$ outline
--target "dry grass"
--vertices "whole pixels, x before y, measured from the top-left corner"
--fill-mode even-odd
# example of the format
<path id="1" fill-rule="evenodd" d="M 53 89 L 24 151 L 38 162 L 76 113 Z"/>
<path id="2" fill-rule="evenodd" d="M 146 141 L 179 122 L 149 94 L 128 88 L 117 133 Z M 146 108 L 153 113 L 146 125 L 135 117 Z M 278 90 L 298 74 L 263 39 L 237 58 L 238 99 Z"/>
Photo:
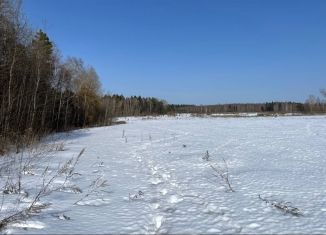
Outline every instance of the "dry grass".
<path id="1" fill-rule="evenodd" d="M 210 166 L 214 173 L 212 175 L 219 180 L 220 183 L 225 187 L 228 192 L 235 192 L 231 184 L 229 170 L 228 164 L 224 158 L 222 158 L 222 162 L 213 162 L 215 161 L 211 160 L 211 157 L 208 151 L 207 150 L 205 154 L 202 158 L 203 160 L 208 162 L 209 166 Z"/>
<path id="2" fill-rule="evenodd" d="M 261 197 L 261 195 L 258 195 L 259 199 L 263 201 L 267 204 L 268 204 L 277 209 L 285 213 L 286 214 L 290 214 L 294 216 L 301 216 L 304 214 L 296 207 L 292 206 L 290 202 L 282 201 L 269 200 L 269 199 Z"/>
<path id="3" fill-rule="evenodd" d="M 42 198 L 51 194 L 54 192 L 58 192 L 69 189 L 71 192 L 78 193 L 82 193 L 82 189 L 74 185 L 67 185 L 74 175 L 78 174 L 75 170 L 85 149 L 80 152 L 77 157 L 68 160 L 56 168 L 50 168 L 48 164 L 42 171 L 40 167 L 45 164 L 37 164 L 41 162 L 44 163 L 44 158 L 47 158 L 53 150 L 60 151 L 57 146 L 43 146 L 37 145 L 35 148 L 26 150 L 25 155 L 21 152 L 20 154 L 9 154 L 5 156 L 0 167 L 0 176 L 1 180 L 5 180 L 5 183 L 1 185 L 1 189 L 2 194 L 0 210 L 0 231 L 7 227 L 11 223 L 23 220 L 41 212 L 51 204 L 42 201 Z M 35 185 L 38 189 L 35 193 L 29 193 L 23 182 L 23 178 L 27 175 L 26 172 L 33 172 L 33 168 L 42 174 L 38 174 L 38 180 L 41 184 Z M 93 181 L 86 193 L 81 200 L 82 200 L 90 195 L 100 188 L 107 187 L 107 182 L 101 178 L 98 178 Z M 16 208 L 13 208 L 8 211 L 3 209 L 3 205 L 15 195 L 17 195 L 17 203 Z M 54 181 L 59 178 L 64 181 L 59 185 L 54 185 Z M 23 204 L 21 200 L 28 197 L 31 202 L 27 204 Z"/>

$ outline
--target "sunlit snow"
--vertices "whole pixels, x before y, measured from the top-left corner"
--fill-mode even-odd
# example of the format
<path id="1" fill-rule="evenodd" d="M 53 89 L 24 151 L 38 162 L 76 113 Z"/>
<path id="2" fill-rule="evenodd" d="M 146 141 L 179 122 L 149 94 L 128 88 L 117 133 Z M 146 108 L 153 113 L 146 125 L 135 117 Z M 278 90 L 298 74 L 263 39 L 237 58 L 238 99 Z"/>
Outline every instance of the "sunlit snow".
<path id="1" fill-rule="evenodd" d="M 23 222 L 12 224 L 6 231 L 12 233 L 127 233 L 245 233 L 267 233 L 326 233 L 326 116 L 278 117 L 242 117 L 236 118 L 208 117 L 202 118 L 187 116 L 147 118 L 124 118 L 128 124 L 106 127 L 85 129 L 58 135 L 65 143 L 64 151 L 56 152 L 55 161 L 61 161 L 77 155 L 82 149 L 87 148 L 77 168 L 79 175 L 71 184 L 85 188 L 97 174 L 108 180 L 108 187 L 100 194 L 91 196 L 74 205 L 81 195 L 70 192 L 56 192 L 45 199 L 52 205 L 38 215 Z M 213 175 L 213 171 L 209 164 L 218 164 L 223 162 L 223 157 L 227 165 L 231 184 L 235 192 L 227 191 L 221 180 Z M 289 202 L 302 212 L 302 216 L 293 216 L 259 199 L 259 195 L 271 201 L 282 202 Z M 208 150 L 210 161 L 204 161 L 203 157 Z"/>

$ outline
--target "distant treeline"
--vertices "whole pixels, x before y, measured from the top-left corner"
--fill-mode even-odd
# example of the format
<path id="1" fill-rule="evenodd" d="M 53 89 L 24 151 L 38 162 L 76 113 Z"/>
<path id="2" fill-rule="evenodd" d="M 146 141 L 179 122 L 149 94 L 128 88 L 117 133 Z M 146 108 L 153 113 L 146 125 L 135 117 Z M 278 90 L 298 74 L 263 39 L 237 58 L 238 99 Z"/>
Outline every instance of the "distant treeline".
<path id="1" fill-rule="evenodd" d="M 315 102 L 308 102 L 304 103 L 284 102 L 269 102 L 265 103 L 245 104 L 230 104 L 208 105 L 169 105 L 169 111 L 176 113 L 196 113 L 201 114 L 224 113 L 245 113 L 249 112 L 262 113 L 315 113 L 326 113 L 326 103 L 322 102 L 317 102 L 317 98 Z"/>

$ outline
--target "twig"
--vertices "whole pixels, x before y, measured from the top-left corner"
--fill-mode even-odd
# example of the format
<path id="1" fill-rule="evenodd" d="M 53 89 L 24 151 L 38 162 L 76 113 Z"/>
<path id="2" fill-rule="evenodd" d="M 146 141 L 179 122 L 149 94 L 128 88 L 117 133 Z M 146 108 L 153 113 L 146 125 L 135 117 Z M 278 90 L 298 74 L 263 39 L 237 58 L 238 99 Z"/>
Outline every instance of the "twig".
<path id="1" fill-rule="evenodd" d="M 103 188 L 108 186 L 107 181 L 107 180 L 102 179 L 102 176 L 100 176 L 92 182 L 89 187 L 89 191 L 81 198 L 74 203 L 74 205 L 78 205 L 78 203 L 79 203 L 90 196 L 94 194 L 96 194 L 104 190 L 98 190 L 99 188 Z"/>
<path id="2" fill-rule="evenodd" d="M 212 175 L 216 177 L 216 178 L 220 178 L 224 184 L 224 185 L 227 189 L 227 190 L 231 192 L 235 192 L 235 191 L 232 187 L 230 182 L 229 171 L 227 163 L 223 157 L 224 167 L 223 169 L 217 166 L 218 167 L 216 167 L 212 165 L 214 164 L 210 163 L 210 167 L 212 168 L 215 173 L 215 174 Z"/>
<path id="3" fill-rule="evenodd" d="M 292 203 L 288 202 L 282 202 L 272 201 L 265 198 L 262 198 L 261 195 L 258 195 L 259 199 L 263 201 L 267 204 L 269 204 L 274 207 L 286 213 L 290 214 L 294 216 L 302 216 L 303 214 L 299 209 L 295 207 L 290 205 Z"/>

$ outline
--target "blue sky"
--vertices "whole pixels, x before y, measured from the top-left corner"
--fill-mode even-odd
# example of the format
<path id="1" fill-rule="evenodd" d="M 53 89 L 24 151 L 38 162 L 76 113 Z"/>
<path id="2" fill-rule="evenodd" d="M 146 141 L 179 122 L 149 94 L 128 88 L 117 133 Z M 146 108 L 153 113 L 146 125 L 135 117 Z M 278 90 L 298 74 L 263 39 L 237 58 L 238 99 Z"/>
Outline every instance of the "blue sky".
<path id="1" fill-rule="evenodd" d="M 152 96 L 164 99 L 171 103 L 208 104 L 242 102 L 295 101 L 303 102 L 310 94 L 318 95 L 320 88 L 326 88 L 326 1 L 308 0 L 175 0 L 23 0 L 23 11 L 33 27 L 44 29 L 60 50 L 63 57 L 72 56 L 79 57 L 96 69 L 101 79 L 104 91 L 128 95 Z"/>

